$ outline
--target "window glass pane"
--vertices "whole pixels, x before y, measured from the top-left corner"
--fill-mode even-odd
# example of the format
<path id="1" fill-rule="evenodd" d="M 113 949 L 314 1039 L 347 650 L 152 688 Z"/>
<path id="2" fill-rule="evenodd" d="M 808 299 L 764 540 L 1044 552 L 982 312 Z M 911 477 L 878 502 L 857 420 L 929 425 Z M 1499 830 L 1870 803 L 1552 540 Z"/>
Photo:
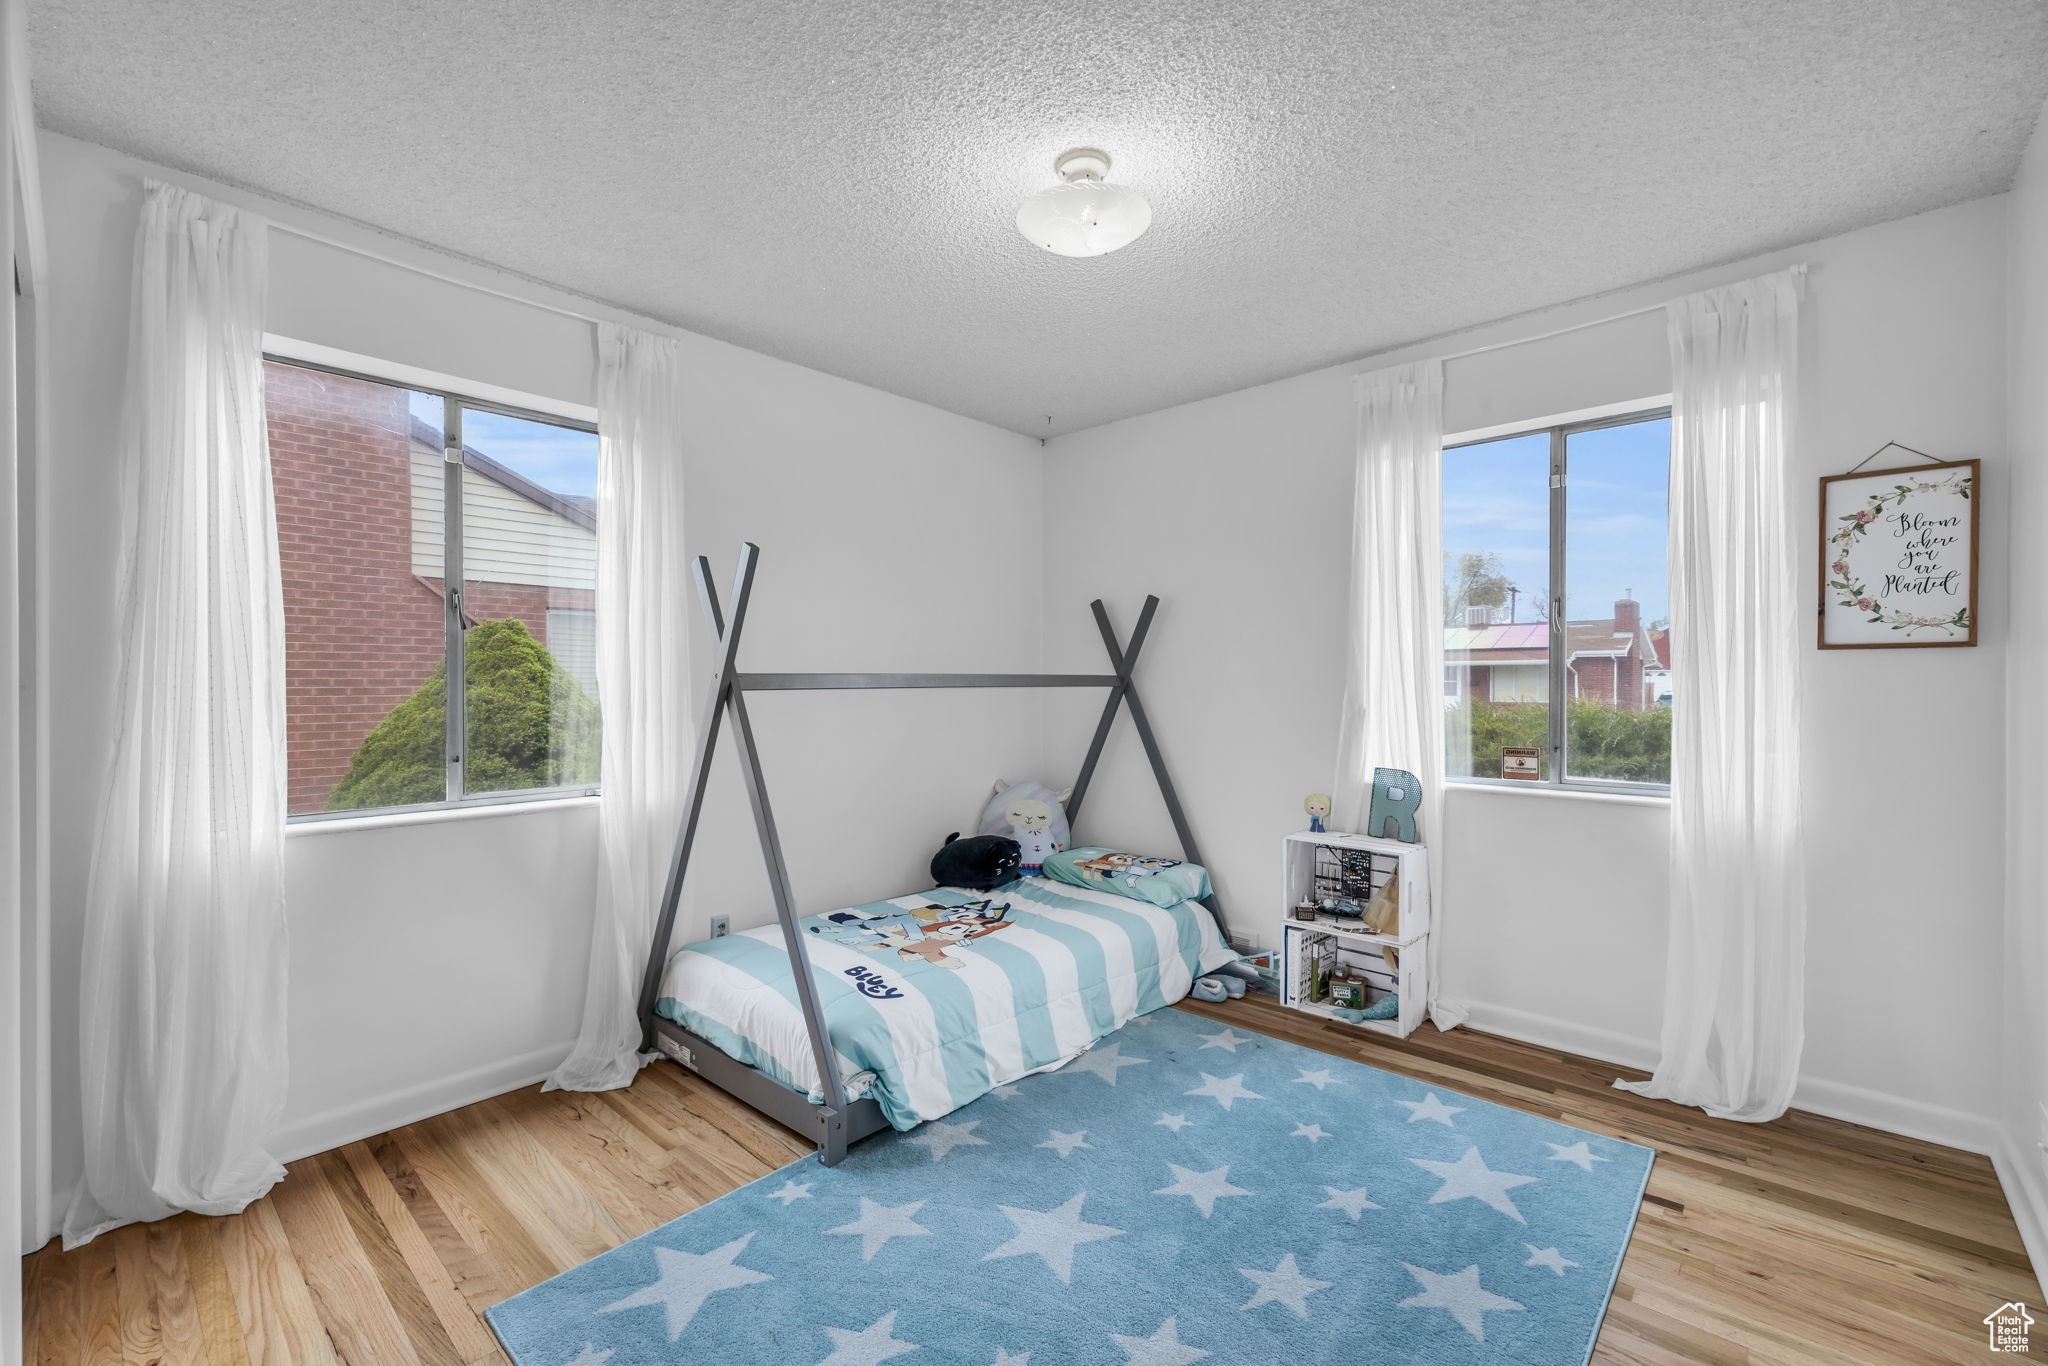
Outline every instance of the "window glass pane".
<path id="1" fill-rule="evenodd" d="M 1670 627 L 1667 582 L 1669 419 L 1661 419 L 1570 434 L 1566 443 L 1567 734 L 1566 778 L 1668 784 L 1670 769 Z"/>
<path id="2" fill-rule="evenodd" d="M 464 451 L 462 516 L 465 642 L 465 722 L 464 791 L 469 794 L 595 784 L 599 776 L 599 722 L 595 689 L 596 491 L 599 438 L 590 432 L 464 408 L 462 427 Z"/>
<path id="3" fill-rule="evenodd" d="M 1547 750 L 1550 436 L 1545 432 L 1448 449 L 1443 454 L 1444 631 L 1448 777 L 1503 777 L 1504 749 L 1535 748 L 1540 777 L 1550 776 Z"/>
<path id="4" fill-rule="evenodd" d="M 293 815 L 438 802 L 445 797 L 445 719 L 441 675 L 444 652 L 441 492 L 442 400 L 396 387 L 273 362 L 266 364 L 266 400 L 286 616 L 289 812 Z"/>

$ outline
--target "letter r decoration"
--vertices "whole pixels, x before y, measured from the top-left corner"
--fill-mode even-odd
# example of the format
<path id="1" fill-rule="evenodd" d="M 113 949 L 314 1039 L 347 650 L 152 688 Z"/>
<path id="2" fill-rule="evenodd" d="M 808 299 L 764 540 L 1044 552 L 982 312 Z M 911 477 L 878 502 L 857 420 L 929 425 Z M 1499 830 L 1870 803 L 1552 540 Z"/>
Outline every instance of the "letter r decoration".
<path id="1" fill-rule="evenodd" d="M 1375 768 L 1370 813 L 1366 831 L 1367 835 L 1412 843 L 1419 841 L 1416 817 L 1421 800 L 1419 781 L 1409 772 L 1390 768 Z"/>

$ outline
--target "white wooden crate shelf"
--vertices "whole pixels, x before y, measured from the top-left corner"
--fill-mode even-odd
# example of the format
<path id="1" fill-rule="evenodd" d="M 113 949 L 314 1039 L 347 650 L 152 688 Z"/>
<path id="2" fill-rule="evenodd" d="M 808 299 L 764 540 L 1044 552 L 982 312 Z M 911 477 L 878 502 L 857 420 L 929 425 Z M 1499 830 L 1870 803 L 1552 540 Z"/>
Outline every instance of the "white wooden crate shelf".
<path id="1" fill-rule="evenodd" d="M 1343 1021 L 1377 1033 L 1403 1038 L 1421 1024 L 1428 1002 L 1430 899 L 1427 856 L 1423 846 L 1351 834 L 1297 832 L 1283 839 L 1279 955 L 1281 1001 L 1285 1006 L 1327 1019 L 1341 1019 L 1327 1003 L 1304 999 L 1304 954 L 1311 945 L 1326 945 L 1339 961 L 1363 968 L 1369 980 L 1386 978 L 1385 951 L 1393 950 L 1397 957 L 1399 1012 L 1392 1020 Z M 1332 889 L 1328 877 L 1318 884 L 1318 860 L 1327 875 L 1340 860 L 1345 880 L 1354 894 L 1339 898 L 1359 902 L 1366 884 L 1377 890 L 1394 881 L 1398 886 L 1399 920 L 1391 933 L 1372 933 L 1358 918 L 1323 915 L 1312 921 L 1294 919 L 1291 910 L 1305 900 L 1319 900 Z"/>

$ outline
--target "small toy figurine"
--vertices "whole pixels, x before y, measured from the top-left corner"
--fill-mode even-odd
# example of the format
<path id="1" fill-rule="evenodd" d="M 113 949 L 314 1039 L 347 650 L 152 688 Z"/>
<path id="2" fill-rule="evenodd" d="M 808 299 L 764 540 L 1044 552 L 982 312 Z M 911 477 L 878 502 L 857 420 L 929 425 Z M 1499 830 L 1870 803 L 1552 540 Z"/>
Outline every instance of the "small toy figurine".
<path id="1" fill-rule="evenodd" d="M 1327 833 L 1325 822 L 1331 811 L 1331 798 L 1325 794 L 1312 794 L 1306 798 L 1303 805 L 1311 821 L 1309 833 Z"/>

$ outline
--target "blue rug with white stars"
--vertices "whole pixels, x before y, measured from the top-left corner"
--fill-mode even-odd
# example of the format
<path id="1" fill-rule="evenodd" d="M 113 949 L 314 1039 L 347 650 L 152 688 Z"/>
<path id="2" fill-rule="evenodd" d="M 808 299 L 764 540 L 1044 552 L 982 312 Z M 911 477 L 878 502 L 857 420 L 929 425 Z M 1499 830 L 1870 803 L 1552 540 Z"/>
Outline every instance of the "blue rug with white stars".
<path id="1" fill-rule="evenodd" d="M 1589 1358 L 1651 1168 L 1651 1151 L 1168 1008 L 1140 1018 L 1059 1071 L 1028 1077 L 913 1131 L 866 1140 L 836 1169 L 806 1158 L 492 1308 L 487 1316 L 516 1366 L 641 1366 L 653 1363 L 939 1366 L 1165 1366 L 1357 1362 L 1582 1366 Z"/>

